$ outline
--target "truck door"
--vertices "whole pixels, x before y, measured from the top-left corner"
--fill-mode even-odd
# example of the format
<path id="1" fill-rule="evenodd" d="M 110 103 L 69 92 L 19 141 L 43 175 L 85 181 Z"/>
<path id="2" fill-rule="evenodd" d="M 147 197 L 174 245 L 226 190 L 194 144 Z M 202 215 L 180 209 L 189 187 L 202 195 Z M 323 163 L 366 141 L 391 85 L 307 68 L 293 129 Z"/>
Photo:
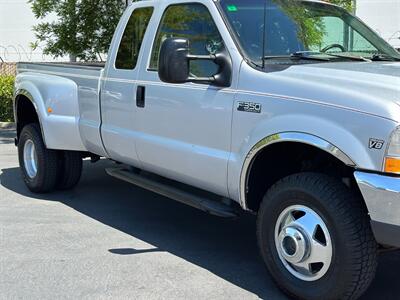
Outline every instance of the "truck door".
<path id="1" fill-rule="evenodd" d="M 135 131 L 134 131 L 136 119 L 135 113 L 136 107 L 136 81 L 139 70 L 138 64 L 142 42 L 144 38 L 150 19 L 153 13 L 153 7 L 146 6 L 142 7 L 135 6 L 135 8 L 131 14 L 127 13 L 123 16 L 127 20 L 121 20 L 118 30 L 122 34 L 114 36 L 113 46 L 115 48 L 110 51 L 111 55 L 108 59 L 108 65 L 101 90 L 101 107 L 102 123 L 101 130 L 103 142 L 109 157 L 118 161 L 136 166 L 139 166 L 139 162 L 135 146 Z"/>
<path id="2" fill-rule="evenodd" d="M 161 175 L 223 195 L 227 195 L 227 168 L 230 151 L 232 108 L 234 95 L 232 88 L 219 88 L 211 85 L 190 83 L 182 84 L 168 84 L 160 81 L 157 71 L 160 45 L 168 37 L 184 37 L 189 39 L 192 54 L 210 54 L 222 50 L 225 46 L 224 42 L 211 14 L 209 9 L 203 4 L 191 2 L 171 5 L 165 9 L 158 28 L 154 30 L 155 34 L 154 40 L 146 51 L 149 55 L 146 64 L 142 64 L 138 85 L 138 91 L 143 99 L 137 113 L 137 127 L 140 134 L 137 141 L 137 149 L 143 168 Z M 193 76 L 204 77 L 216 74 L 218 69 L 214 62 L 208 61 L 194 61 L 191 65 L 191 72 Z M 207 5 L 214 5 L 209 0 Z"/>

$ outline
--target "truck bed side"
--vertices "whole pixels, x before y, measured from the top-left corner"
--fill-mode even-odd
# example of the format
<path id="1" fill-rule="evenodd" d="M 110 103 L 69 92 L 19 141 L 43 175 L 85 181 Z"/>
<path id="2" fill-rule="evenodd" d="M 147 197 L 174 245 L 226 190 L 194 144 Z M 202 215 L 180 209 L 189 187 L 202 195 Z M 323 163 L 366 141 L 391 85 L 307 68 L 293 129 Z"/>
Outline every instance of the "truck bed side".
<path id="1" fill-rule="evenodd" d="M 101 140 L 99 127 L 101 122 L 99 99 L 99 83 L 103 69 L 101 65 L 68 64 L 61 64 L 19 63 L 17 69 L 16 86 L 15 90 L 16 96 L 15 110 L 18 115 L 18 100 L 21 95 L 32 101 L 38 115 L 46 145 L 50 149 L 89 151 L 101 155 L 105 155 Z"/>

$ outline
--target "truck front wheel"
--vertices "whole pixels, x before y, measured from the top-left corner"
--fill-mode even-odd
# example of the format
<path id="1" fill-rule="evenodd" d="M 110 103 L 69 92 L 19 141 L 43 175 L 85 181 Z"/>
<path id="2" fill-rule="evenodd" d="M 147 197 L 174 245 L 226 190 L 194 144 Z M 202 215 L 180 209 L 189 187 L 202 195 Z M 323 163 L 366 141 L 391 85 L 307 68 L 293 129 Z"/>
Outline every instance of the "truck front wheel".
<path id="1" fill-rule="evenodd" d="M 302 299 L 357 299 L 368 288 L 375 274 L 377 263 L 377 246 L 370 227 L 368 213 L 357 193 L 353 192 L 340 181 L 322 174 L 312 173 L 300 173 L 288 177 L 275 184 L 265 195 L 258 214 L 257 229 L 258 242 L 262 257 L 274 280 L 287 294 Z"/>
<path id="2" fill-rule="evenodd" d="M 27 125 L 23 128 L 19 138 L 18 147 L 18 156 L 24 182 L 31 191 L 37 193 L 45 193 L 50 191 L 55 187 L 58 174 L 58 158 L 57 151 L 53 150 L 47 149 L 43 141 L 39 124 L 33 123 Z"/>

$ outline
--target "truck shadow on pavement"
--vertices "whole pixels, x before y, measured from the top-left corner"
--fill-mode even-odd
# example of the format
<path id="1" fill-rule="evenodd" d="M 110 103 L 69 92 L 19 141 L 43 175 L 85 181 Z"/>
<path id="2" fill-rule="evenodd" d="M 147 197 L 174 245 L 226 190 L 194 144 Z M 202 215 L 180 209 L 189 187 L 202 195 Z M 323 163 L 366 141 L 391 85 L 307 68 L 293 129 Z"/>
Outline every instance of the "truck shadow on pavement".
<path id="1" fill-rule="evenodd" d="M 3 169 L 0 178 L 1 185 L 21 195 L 41 200 L 58 201 L 91 218 L 153 245 L 155 249 L 143 250 L 137 250 L 130 248 L 107 249 L 111 253 L 118 255 L 134 255 L 140 253 L 162 251 L 168 252 L 207 270 L 239 287 L 249 291 L 265 299 L 287 299 L 274 284 L 270 276 L 264 267 L 258 252 L 255 235 L 255 217 L 251 215 L 245 215 L 236 220 L 230 220 L 214 217 L 150 192 L 115 179 L 105 174 L 104 168 L 111 165 L 111 162 L 103 160 L 94 165 L 85 161 L 84 171 L 81 182 L 74 190 L 41 195 L 33 194 L 27 190 L 21 178 L 19 168 L 13 168 Z M 398 270 L 400 266 L 400 253 L 381 253 L 380 260 L 380 265 L 375 281 L 362 299 L 397 299 Z"/>

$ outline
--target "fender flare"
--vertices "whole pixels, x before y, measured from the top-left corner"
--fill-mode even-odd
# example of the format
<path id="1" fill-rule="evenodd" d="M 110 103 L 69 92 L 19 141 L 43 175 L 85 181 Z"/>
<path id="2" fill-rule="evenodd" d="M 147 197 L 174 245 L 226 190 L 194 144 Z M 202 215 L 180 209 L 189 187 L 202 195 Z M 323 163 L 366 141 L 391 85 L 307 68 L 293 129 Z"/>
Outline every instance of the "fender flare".
<path id="1" fill-rule="evenodd" d="M 42 124 L 41 113 L 40 115 L 39 110 L 36 103 L 35 104 L 34 98 L 31 94 L 31 93 L 24 89 L 19 89 L 15 91 L 14 96 L 14 119 L 17 126 L 17 137 L 16 144 L 17 146 L 20 132 L 18 132 L 18 113 L 17 115 L 18 109 L 18 100 L 19 96 L 23 96 L 27 98 L 30 101 L 34 108 L 39 121 L 39 125 L 41 132 L 43 141 L 46 147 L 46 142 Z"/>
<path id="2" fill-rule="evenodd" d="M 253 163 L 258 154 L 265 148 L 274 144 L 284 142 L 292 142 L 310 145 L 322 150 L 330 154 L 338 159 L 348 166 L 355 167 L 356 165 L 353 160 L 337 147 L 329 142 L 317 136 L 301 132 L 283 132 L 281 133 L 277 133 L 264 138 L 254 145 L 248 153 L 243 164 L 240 176 L 240 204 L 243 209 L 248 211 L 247 202 L 247 188 L 250 171 Z"/>

